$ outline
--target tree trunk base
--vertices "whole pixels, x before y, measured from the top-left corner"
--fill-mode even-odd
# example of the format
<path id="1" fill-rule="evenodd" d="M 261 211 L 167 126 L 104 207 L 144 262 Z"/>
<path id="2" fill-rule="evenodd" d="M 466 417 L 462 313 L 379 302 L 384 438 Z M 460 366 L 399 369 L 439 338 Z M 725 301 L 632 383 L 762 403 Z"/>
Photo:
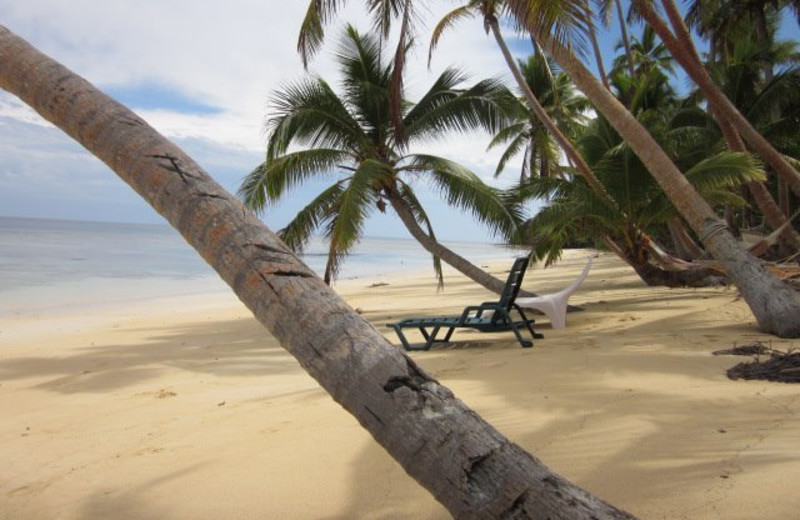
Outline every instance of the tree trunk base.
<path id="1" fill-rule="evenodd" d="M 727 285 L 728 283 L 727 278 L 719 271 L 712 268 L 699 266 L 684 270 L 676 271 L 666 270 L 648 263 L 641 265 L 631 265 L 642 280 L 649 286 L 684 287 L 713 287 Z"/>

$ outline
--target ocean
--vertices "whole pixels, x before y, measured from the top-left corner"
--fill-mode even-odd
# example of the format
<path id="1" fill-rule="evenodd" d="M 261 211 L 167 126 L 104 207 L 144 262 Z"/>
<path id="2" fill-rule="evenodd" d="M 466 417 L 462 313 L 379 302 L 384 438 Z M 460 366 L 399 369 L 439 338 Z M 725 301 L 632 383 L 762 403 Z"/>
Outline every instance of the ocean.
<path id="1" fill-rule="evenodd" d="M 84 307 L 139 301 L 162 297 L 229 292 L 229 288 L 175 230 L 166 225 L 134 224 L 0 217 L 0 315 L 36 314 L 61 309 L 65 306 Z M 370 238 L 366 237 L 343 263 L 339 279 L 387 276 L 428 269 L 433 277 L 431 256 L 413 239 Z M 514 252 L 504 246 L 483 243 L 447 242 L 449 247 L 474 263 L 514 256 Z M 320 276 L 325 271 L 326 245 L 318 238 L 310 243 L 301 259 Z"/>

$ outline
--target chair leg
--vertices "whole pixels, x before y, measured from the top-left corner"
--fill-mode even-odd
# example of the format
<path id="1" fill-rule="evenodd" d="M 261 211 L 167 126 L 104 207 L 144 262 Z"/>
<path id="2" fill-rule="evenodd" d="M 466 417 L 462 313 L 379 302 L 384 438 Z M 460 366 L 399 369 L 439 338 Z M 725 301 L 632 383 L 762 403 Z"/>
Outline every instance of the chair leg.
<path id="1" fill-rule="evenodd" d="M 389 324 L 394 329 L 400 340 L 403 347 L 406 351 L 417 350 L 422 350 L 418 348 L 412 348 L 404 334 L 403 335 L 402 329 L 399 325 L 395 324 Z"/>
<path id="2" fill-rule="evenodd" d="M 440 341 L 445 342 L 449 342 L 452 335 L 454 331 L 454 327 L 450 327 L 443 340 Z"/>
<path id="3" fill-rule="evenodd" d="M 432 333 L 428 336 L 426 335 L 427 342 L 424 348 L 426 351 L 430 349 L 433 343 L 437 341 L 436 338 L 440 329 L 440 326 L 435 326 L 432 331 Z"/>
<path id="4" fill-rule="evenodd" d="M 535 331 L 533 327 L 536 321 L 532 319 L 528 319 L 522 308 L 516 305 L 515 306 L 516 310 L 517 310 L 522 318 L 524 324 L 531 335 L 533 339 L 544 339 L 544 335 Z"/>
<path id="5" fill-rule="evenodd" d="M 513 323 L 512 324 L 512 329 L 516 337 L 520 344 L 524 348 L 530 348 L 533 346 L 533 342 L 529 340 L 523 338 L 519 331 L 519 326 Z"/>

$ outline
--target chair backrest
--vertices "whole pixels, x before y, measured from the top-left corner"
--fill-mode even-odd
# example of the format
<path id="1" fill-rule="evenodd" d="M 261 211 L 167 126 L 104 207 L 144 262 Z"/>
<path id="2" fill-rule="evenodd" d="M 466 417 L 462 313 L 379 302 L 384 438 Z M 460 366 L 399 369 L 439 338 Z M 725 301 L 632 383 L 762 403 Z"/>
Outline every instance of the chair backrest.
<path id="1" fill-rule="evenodd" d="M 507 311 L 510 311 L 515 301 L 520 290 L 523 279 L 529 263 L 529 257 L 516 258 L 513 264 L 500 297 L 498 304 Z"/>

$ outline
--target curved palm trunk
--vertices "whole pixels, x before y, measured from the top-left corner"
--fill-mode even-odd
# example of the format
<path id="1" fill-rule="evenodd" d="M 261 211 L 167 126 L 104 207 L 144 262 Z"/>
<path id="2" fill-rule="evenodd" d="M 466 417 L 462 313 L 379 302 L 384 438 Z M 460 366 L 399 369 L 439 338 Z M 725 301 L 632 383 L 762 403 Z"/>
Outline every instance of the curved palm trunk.
<path id="1" fill-rule="evenodd" d="M 625 107 L 610 93 L 601 84 L 566 47 L 547 34 L 542 34 L 540 40 L 543 46 L 567 73 L 593 104 L 607 119 L 645 165 L 681 214 L 697 233 L 705 247 L 725 268 L 730 279 L 740 290 L 762 330 L 783 337 L 800 337 L 800 295 L 767 271 L 761 261 L 746 252 L 736 241 L 708 204 L 696 191 L 655 140 Z"/>
<path id="2" fill-rule="evenodd" d="M 506 518 L 619 519 L 633 517 L 603 502 L 550 471 L 541 462 L 508 440 L 393 346 L 308 269 L 263 223 L 205 173 L 194 161 L 129 110 L 97 90 L 93 86 L 0 26 L 0 86 L 24 101 L 106 163 L 162 215 L 166 218 L 221 276 L 257 318 L 303 366 L 400 464 L 457 518 Z"/>
<path id="3" fill-rule="evenodd" d="M 676 34 L 672 33 L 647 3 L 639 1 L 641 14 L 663 41 L 674 57 L 703 92 L 708 100 L 720 113 L 725 118 L 735 125 L 736 130 L 758 155 L 774 169 L 796 194 L 800 195 L 800 173 L 791 166 L 784 158 L 749 122 L 713 81 L 701 62 L 682 17 L 672 0 L 661 0 Z"/>
<path id="4" fill-rule="evenodd" d="M 563 134 L 541 105 L 536 96 L 531 90 L 504 41 L 496 17 L 487 14 L 485 18 L 512 74 L 538 120 L 544 125 L 547 130 L 556 140 L 569 159 L 591 187 L 598 195 L 616 205 L 616 203 L 574 146 Z"/>
<path id="5" fill-rule="evenodd" d="M 429 252 L 488 290 L 498 294 L 502 293 L 505 283 L 482 270 L 467 260 L 443 245 L 426 233 L 419 225 L 411 210 L 401 196 L 394 191 L 387 190 L 388 199 L 401 220 L 413 237 Z M 524 290 L 520 290 L 520 296 L 536 296 L 535 294 Z"/>
<path id="6" fill-rule="evenodd" d="M 713 95 L 708 89 L 714 90 L 727 100 L 723 93 L 712 81 L 701 61 L 688 31 L 674 3 L 670 0 L 661 0 L 664 6 L 677 37 L 670 32 L 666 25 L 651 8 L 643 8 L 642 15 L 667 45 L 671 53 L 683 66 L 701 88 L 708 98 L 712 114 L 718 123 L 730 149 L 734 151 L 745 151 L 746 149 L 739 135 L 739 127 L 735 126 L 719 100 L 712 100 Z M 776 203 L 763 183 L 749 183 L 748 186 L 756 203 L 773 229 L 780 229 L 786 221 L 788 208 L 782 208 Z M 791 251 L 797 251 L 800 244 L 800 237 L 791 226 L 786 226 L 780 242 Z M 785 188 L 788 184 L 786 175 L 779 175 L 779 187 Z M 704 81 L 713 86 L 705 88 L 700 84 Z M 786 163 L 787 167 L 797 176 L 796 170 Z M 781 156 L 781 162 L 785 162 Z"/>
<path id="7" fill-rule="evenodd" d="M 642 247 L 638 252 L 634 253 L 618 244 L 610 236 L 604 235 L 603 240 L 607 247 L 632 268 L 644 283 L 650 286 L 677 287 L 701 287 L 718 286 L 724 284 L 724 278 L 721 273 L 706 267 L 693 267 L 689 269 L 666 269 L 655 265 L 649 261 L 647 249 Z"/>

